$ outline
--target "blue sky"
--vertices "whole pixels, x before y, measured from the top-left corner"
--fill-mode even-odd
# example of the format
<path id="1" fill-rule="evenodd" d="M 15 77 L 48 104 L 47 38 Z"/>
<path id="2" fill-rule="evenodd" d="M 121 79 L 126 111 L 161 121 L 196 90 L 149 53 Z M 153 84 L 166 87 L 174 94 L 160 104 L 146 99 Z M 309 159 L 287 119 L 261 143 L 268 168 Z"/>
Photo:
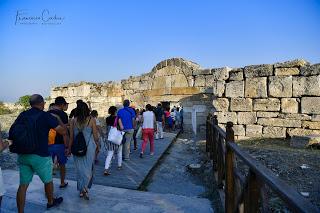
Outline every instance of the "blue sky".
<path id="1" fill-rule="evenodd" d="M 182 57 L 200 64 L 203 68 L 224 66 L 237 67 L 253 64 L 272 63 L 299 58 L 303 58 L 313 63 L 320 63 L 320 0 L 236 0 L 232 1 L 224 0 L 201 0 L 197 1 L 185 0 L 137 0 L 133 1 L 115 0 L 111 1 L 93 0 L 88 1 L 62 0 L 33 1 L 25 0 L 0 0 L 0 101 L 15 101 L 21 96 L 26 94 L 39 93 L 47 97 L 52 86 L 71 82 L 86 81 L 99 82 L 124 79 L 132 75 L 137 75 L 150 71 L 154 65 L 164 59 L 175 57 Z M 17 10 L 25 16 L 41 16 L 42 12 L 47 9 L 51 15 L 64 18 L 61 24 L 53 25 L 33 24 L 15 24 Z"/>

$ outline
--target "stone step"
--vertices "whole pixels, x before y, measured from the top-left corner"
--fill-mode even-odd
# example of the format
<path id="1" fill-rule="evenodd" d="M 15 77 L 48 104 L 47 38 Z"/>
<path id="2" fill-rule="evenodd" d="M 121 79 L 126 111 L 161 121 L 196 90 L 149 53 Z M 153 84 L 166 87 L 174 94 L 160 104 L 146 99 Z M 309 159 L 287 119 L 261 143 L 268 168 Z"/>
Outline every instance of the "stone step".
<path id="1" fill-rule="evenodd" d="M 213 212 L 210 201 L 202 198 L 194 198 L 170 194 L 159 194 L 148 192 L 138 191 L 120 188 L 111 187 L 99 185 L 93 185 L 89 193 L 90 199 L 89 201 L 80 198 L 76 188 L 76 181 L 68 180 L 69 186 L 64 189 L 59 189 L 59 179 L 54 178 L 55 191 L 55 195 L 64 197 L 63 203 L 58 207 L 49 211 L 58 213 L 67 212 L 93 212 L 98 213 L 110 212 L 141 213 L 154 213 L 167 212 L 206 213 Z M 30 212 L 31 213 L 46 212 L 46 200 L 42 183 L 38 176 L 34 176 L 33 180 L 29 187 L 27 194 L 27 202 L 25 210 L 26 213 Z M 12 170 L 4 170 L 3 175 L 6 191 L 3 201 L 2 209 L 2 213 L 16 212 L 15 198 L 17 189 L 19 184 L 19 172 Z"/>

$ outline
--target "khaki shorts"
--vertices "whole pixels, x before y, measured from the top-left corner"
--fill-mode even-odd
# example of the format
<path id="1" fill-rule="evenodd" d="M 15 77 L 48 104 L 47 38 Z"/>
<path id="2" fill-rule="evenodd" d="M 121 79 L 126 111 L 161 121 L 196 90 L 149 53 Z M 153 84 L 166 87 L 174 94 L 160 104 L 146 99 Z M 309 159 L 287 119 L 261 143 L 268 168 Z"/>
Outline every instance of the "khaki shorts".
<path id="1" fill-rule="evenodd" d="M 1 167 L 0 169 L 0 196 L 3 196 L 5 192 L 3 181 Z"/>
<path id="2" fill-rule="evenodd" d="M 20 175 L 20 184 L 29 184 L 32 180 L 34 173 L 35 173 L 39 176 L 43 183 L 48 183 L 52 181 L 52 168 L 53 164 L 52 161 L 51 156 L 47 157 L 42 157 L 38 155 L 31 154 L 28 154 L 24 155 L 20 155 L 18 156 L 18 160 Z"/>

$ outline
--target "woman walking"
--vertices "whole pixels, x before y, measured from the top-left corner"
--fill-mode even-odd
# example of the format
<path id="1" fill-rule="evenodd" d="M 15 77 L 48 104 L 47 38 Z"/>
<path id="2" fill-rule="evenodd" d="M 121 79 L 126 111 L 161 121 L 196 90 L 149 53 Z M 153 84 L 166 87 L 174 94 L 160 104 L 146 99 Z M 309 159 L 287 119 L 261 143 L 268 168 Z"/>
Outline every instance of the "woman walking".
<path id="1" fill-rule="evenodd" d="M 156 119 L 155 114 L 151 105 L 147 103 L 146 108 L 147 111 L 143 113 L 142 118 L 142 128 L 143 140 L 142 147 L 140 155 L 140 158 L 143 158 L 143 156 L 148 140 L 150 141 L 150 155 L 154 155 L 154 133 L 156 129 Z"/>
<path id="2" fill-rule="evenodd" d="M 120 170 L 122 167 L 122 144 L 118 145 L 111 142 L 107 140 L 105 140 L 105 145 L 107 152 L 107 156 L 105 162 L 105 168 L 104 175 L 108 176 L 109 175 L 111 174 L 109 169 L 114 152 L 116 152 L 118 160 L 118 169 Z M 107 132 L 107 136 L 108 136 L 110 128 L 115 125 L 118 127 L 117 123 L 118 119 L 116 115 L 117 109 L 115 106 L 111 106 L 108 110 L 108 113 L 111 115 L 106 118 Z M 107 138 L 108 137 L 104 138 L 107 139 Z"/>
<path id="3" fill-rule="evenodd" d="M 83 102 L 78 105 L 76 110 L 77 114 L 75 118 L 71 121 L 70 130 L 70 145 L 69 149 L 70 151 L 76 137 L 77 137 L 78 133 L 82 132 L 86 143 L 87 149 L 85 156 L 77 156 L 73 155 L 74 160 L 76 169 L 77 177 L 77 189 L 80 193 L 80 197 L 82 197 L 87 200 L 89 199 L 88 191 L 91 187 L 93 179 L 93 174 L 94 164 L 96 149 L 98 145 L 99 138 L 98 136 L 98 132 L 95 119 L 90 116 L 90 111 L 86 103 Z"/>

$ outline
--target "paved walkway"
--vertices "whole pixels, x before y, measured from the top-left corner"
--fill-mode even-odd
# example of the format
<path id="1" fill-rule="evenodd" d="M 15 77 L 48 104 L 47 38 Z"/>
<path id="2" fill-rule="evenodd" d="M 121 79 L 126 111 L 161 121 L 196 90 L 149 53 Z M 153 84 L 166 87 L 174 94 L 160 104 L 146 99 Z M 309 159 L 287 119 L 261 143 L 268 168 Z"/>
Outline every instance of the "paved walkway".
<path id="1" fill-rule="evenodd" d="M 208 213 L 213 211 L 209 199 L 191 198 L 183 196 L 168 194 L 159 194 L 119 188 L 98 185 L 94 185 L 90 191 L 90 199 L 89 201 L 79 198 L 75 181 L 69 181 L 69 186 L 65 189 L 59 189 L 59 179 L 54 178 L 55 194 L 64 197 L 64 202 L 57 208 L 53 209 L 47 212 L 63 213 L 62 212 L 83 212 L 97 213 L 114 212 L 118 213 L 122 212 L 127 213 L 152 213 L 169 212 L 178 213 L 182 212 L 191 213 Z M 26 213 L 35 213 L 46 212 L 46 204 L 47 202 L 44 193 L 43 185 L 38 176 L 35 176 L 29 187 L 27 195 L 27 204 L 25 210 Z M 6 189 L 7 191 L 3 201 L 2 213 L 11 213 L 16 212 L 15 196 L 19 180 L 19 175 L 17 171 L 9 170 L 4 170 L 3 173 Z"/>
<path id="2" fill-rule="evenodd" d="M 130 161 L 123 161 L 123 167 L 121 171 L 117 170 L 117 157 L 116 155 L 112 161 L 111 172 L 110 176 L 103 176 L 104 169 L 104 165 L 106 156 L 105 152 L 99 154 L 99 163 L 95 167 L 94 184 L 124 188 L 129 189 L 138 189 L 141 185 L 149 173 L 154 167 L 157 163 L 161 157 L 168 148 L 174 141 L 177 136 L 177 133 L 164 133 L 164 139 L 155 140 L 155 154 L 152 156 L 149 155 L 149 142 L 146 149 L 145 154 L 143 159 L 139 158 L 139 156 L 141 145 L 141 140 L 138 140 L 139 149 L 134 152 L 132 146 L 132 152 L 130 156 Z M 71 180 L 75 180 L 76 175 L 75 171 L 74 164 L 72 157 L 71 157 L 67 164 L 67 175 L 66 179 Z M 56 175 L 55 177 L 59 178 L 59 171 L 56 171 Z M 105 149 L 103 147 L 102 151 Z"/>

